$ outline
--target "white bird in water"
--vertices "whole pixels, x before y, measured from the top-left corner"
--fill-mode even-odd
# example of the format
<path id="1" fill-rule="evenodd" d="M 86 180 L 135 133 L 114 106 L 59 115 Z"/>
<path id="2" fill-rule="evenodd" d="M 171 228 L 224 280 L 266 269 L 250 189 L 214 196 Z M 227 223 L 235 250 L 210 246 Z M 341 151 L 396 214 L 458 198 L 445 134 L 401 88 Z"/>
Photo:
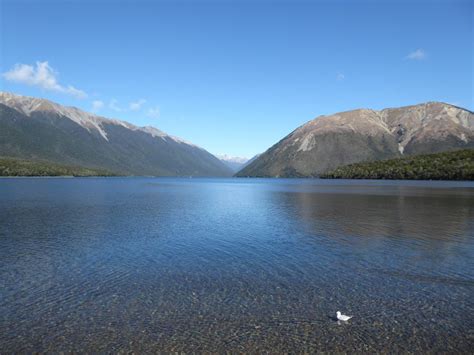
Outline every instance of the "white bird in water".
<path id="1" fill-rule="evenodd" d="M 347 321 L 353 317 L 354 316 L 349 316 L 341 314 L 341 312 L 339 311 L 336 312 L 337 318 L 337 319 L 343 321 Z"/>

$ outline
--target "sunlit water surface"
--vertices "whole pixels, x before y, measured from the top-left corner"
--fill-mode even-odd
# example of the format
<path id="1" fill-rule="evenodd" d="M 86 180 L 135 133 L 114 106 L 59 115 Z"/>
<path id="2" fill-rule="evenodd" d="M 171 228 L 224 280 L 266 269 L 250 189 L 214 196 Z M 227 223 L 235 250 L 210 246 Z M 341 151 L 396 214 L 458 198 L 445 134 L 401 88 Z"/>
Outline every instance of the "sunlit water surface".
<path id="1" fill-rule="evenodd" d="M 474 344 L 474 183 L 237 179 L 88 178 L 84 179 L 0 179 L 0 352 L 27 351 L 197 351 L 234 351 L 311 352 L 315 351 L 400 352 L 470 352 Z M 348 324 L 341 324 L 333 319 L 337 310 L 355 316 Z"/>

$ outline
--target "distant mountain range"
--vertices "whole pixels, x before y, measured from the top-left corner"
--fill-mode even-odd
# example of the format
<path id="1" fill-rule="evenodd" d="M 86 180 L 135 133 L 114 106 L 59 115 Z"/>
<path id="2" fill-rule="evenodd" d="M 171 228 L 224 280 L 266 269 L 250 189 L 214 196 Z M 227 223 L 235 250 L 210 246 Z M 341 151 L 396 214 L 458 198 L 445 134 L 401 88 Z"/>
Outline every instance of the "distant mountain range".
<path id="1" fill-rule="evenodd" d="M 246 166 L 254 161 L 260 154 L 256 155 L 250 159 L 241 157 L 237 157 L 226 155 L 218 155 L 217 157 L 225 164 L 235 173 L 246 167 Z"/>
<path id="2" fill-rule="evenodd" d="M 47 161 L 54 163 L 97 169 L 105 169 L 113 173 L 129 175 L 174 176 L 231 176 L 234 172 L 217 158 L 202 148 L 176 137 L 167 134 L 153 127 L 138 127 L 127 122 L 110 119 L 86 112 L 74 107 L 65 107 L 47 100 L 0 92 L 0 156 L 25 159 Z"/>
<path id="3" fill-rule="evenodd" d="M 368 109 L 360 109 L 338 113 L 328 116 L 321 116 L 301 126 L 266 151 L 236 174 L 237 176 L 264 177 L 296 177 L 317 176 L 341 166 L 354 163 L 394 158 L 410 155 L 434 153 L 458 149 L 474 147 L 474 114 L 470 111 L 445 103 L 429 102 L 422 104 L 398 108 L 390 108 L 379 111 Z"/>
<path id="4" fill-rule="evenodd" d="M 217 159 L 218 158 L 227 166 L 234 172 L 241 170 L 249 159 L 248 158 L 232 156 L 228 155 L 217 155 Z"/>
<path id="5" fill-rule="evenodd" d="M 245 177 L 305 177 L 318 176 L 342 166 L 349 164 L 441 152 L 457 149 L 474 148 L 474 114 L 470 111 L 444 103 L 432 102 L 411 106 L 380 110 L 360 109 L 319 117 L 301 126 L 263 153 L 250 159 L 224 155 L 216 157 L 200 147 L 151 127 L 139 127 L 124 121 L 105 118 L 76 108 L 63 106 L 44 99 L 22 96 L 0 91 L 0 157 L 4 157 L 41 162 L 43 167 L 48 162 L 65 166 L 99 170 L 118 175 L 183 176 L 209 176 L 222 177 L 235 175 Z"/>

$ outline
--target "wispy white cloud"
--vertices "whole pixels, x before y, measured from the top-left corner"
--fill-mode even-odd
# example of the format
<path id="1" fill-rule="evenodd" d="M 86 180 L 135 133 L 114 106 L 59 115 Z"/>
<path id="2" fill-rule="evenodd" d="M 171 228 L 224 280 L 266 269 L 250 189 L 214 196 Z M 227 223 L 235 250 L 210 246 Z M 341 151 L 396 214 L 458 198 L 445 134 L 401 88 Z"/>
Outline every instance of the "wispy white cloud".
<path id="1" fill-rule="evenodd" d="M 155 118 L 156 119 L 160 117 L 160 112 L 159 107 L 156 106 L 156 107 L 148 109 L 147 112 L 147 116 L 151 118 Z"/>
<path id="2" fill-rule="evenodd" d="M 111 99 L 109 103 L 109 108 L 117 112 L 121 112 L 122 110 L 118 105 L 118 101 L 115 99 Z"/>
<path id="3" fill-rule="evenodd" d="M 345 79 L 345 75 L 343 73 L 339 72 L 338 72 L 336 76 L 336 80 L 341 81 Z"/>
<path id="4" fill-rule="evenodd" d="M 104 107 L 104 102 L 99 100 L 96 100 L 92 102 L 92 110 L 93 112 L 97 112 Z"/>
<path id="5" fill-rule="evenodd" d="M 41 88 L 45 90 L 53 91 L 67 94 L 80 99 L 86 98 L 88 96 L 85 92 L 70 85 L 64 86 L 58 83 L 58 72 L 53 69 L 49 64 L 47 60 L 43 62 L 36 62 L 36 66 L 24 64 L 15 64 L 13 68 L 1 75 L 6 79 L 13 82 L 20 83 Z"/>
<path id="6" fill-rule="evenodd" d="M 139 100 L 132 102 L 129 105 L 129 109 L 132 111 L 139 111 L 146 102 L 146 100 L 144 99 L 139 99 Z"/>
<path id="7" fill-rule="evenodd" d="M 422 49 L 418 49 L 408 54 L 405 58 L 405 59 L 416 60 L 422 60 L 426 58 L 427 56 L 427 52 Z"/>

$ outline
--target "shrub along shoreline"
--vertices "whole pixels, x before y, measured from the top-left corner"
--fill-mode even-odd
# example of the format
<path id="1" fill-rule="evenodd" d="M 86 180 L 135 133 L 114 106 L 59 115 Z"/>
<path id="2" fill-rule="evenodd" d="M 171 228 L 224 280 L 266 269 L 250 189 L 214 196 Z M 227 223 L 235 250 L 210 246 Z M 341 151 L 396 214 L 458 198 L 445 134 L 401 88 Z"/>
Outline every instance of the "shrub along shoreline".
<path id="1" fill-rule="evenodd" d="M 412 180 L 474 180 L 474 149 L 466 149 L 462 150 L 431 154 L 419 155 L 393 159 L 359 163 L 352 164 L 340 167 L 321 175 L 320 178 L 331 179 L 389 179 Z"/>
<path id="2" fill-rule="evenodd" d="M 38 161 L 18 159 L 14 158 L 2 157 L 0 159 L 0 176 L 5 177 L 31 177 L 35 176 L 39 177 L 70 176 L 74 177 L 117 176 L 117 174 L 110 172 L 106 170 L 82 167 L 62 165 L 45 161 Z"/>

